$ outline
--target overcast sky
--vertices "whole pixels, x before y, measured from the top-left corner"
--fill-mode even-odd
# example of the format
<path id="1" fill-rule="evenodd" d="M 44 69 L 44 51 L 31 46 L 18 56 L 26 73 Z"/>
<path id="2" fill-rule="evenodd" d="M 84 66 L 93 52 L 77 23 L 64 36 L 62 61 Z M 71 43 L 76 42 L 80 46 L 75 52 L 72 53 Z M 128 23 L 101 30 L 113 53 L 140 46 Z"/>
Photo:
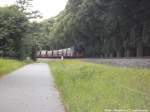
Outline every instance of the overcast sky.
<path id="1" fill-rule="evenodd" d="M 62 10 L 64 9 L 66 4 L 68 0 L 34 0 L 33 5 L 34 9 L 35 9 L 39 10 L 42 14 L 44 18 L 44 19 L 55 16 Z M 0 6 L 10 5 L 11 4 L 15 3 L 15 0 L 0 0 Z"/>

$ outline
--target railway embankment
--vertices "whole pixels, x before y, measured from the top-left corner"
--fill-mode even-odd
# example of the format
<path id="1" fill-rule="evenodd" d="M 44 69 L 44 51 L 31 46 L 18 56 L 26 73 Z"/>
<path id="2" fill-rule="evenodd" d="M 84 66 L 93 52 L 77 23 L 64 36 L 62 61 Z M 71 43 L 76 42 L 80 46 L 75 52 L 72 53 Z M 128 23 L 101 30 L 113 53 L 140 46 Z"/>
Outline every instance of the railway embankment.
<path id="1" fill-rule="evenodd" d="M 96 58 L 98 59 L 93 58 L 91 59 L 82 59 L 82 61 L 84 61 L 100 64 L 106 64 L 116 66 L 122 67 L 126 67 L 141 68 L 150 68 L 150 58 L 135 58 L 121 59 L 100 59 Z"/>

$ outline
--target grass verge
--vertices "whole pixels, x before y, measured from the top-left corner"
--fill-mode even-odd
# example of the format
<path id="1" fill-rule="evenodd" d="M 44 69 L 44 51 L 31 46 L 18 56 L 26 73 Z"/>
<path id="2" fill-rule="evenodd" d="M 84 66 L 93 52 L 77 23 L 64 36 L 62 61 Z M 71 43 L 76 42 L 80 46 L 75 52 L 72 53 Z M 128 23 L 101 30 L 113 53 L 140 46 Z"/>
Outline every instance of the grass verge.
<path id="1" fill-rule="evenodd" d="M 60 91 L 62 96 L 65 103 L 66 108 L 68 112 L 102 112 L 107 111 L 106 109 L 110 110 L 119 109 L 127 110 L 127 112 L 133 112 L 134 109 L 141 110 L 150 110 L 150 71 L 145 69 L 138 69 L 122 68 L 109 66 L 105 65 L 101 65 L 84 62 L 76 61 L 53 61 L 49 63 L 55 78 L 56 83 Z"/>
<path id="2" fill-rule="evenodd" d="M 26 63 L 21 61 L 9 59 L 0 59 L 0 77 L 7 73 L 8 73 L 26 64 Z"/>

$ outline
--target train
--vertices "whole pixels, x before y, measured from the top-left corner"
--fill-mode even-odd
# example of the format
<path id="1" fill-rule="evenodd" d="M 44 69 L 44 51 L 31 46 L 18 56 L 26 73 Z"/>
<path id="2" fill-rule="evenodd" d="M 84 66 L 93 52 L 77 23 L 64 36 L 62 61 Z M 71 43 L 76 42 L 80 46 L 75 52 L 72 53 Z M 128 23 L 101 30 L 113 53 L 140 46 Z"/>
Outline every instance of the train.
<path id="1" fill-rule="evenodd" d="M 84 53 L 79 50 L 74 49 L 76 48 L 70 47 L 72 48 L 68 48 L 56 50 L 42 50 L 38 51 L 37 56 L 37 58 L 61 58 L 63 56 L 65 58 L 81 58 L 85 55 L 82 54 Z"/>

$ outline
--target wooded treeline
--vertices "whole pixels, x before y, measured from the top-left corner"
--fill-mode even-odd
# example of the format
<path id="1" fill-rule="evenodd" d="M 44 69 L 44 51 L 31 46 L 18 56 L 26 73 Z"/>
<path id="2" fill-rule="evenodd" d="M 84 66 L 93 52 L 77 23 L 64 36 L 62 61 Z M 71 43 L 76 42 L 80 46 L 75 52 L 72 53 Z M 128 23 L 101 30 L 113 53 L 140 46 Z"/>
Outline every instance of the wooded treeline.
<path id="1" fill-rule="evenodd" d="M 69 0 L 64 10 L 60 12 L 57 16 L 43 21 L 39 23 L 35 22 L 31 22 L 30 20 L 35 18 L 40 17 L 38 11 L 34 11 L 28 10 L 32 5 L 32 0 L 17 0 L 17 4 L 12 6 L 6 7 L 0 7 L 0 56 L 7 57 L 11 57 L 19 59 L 24 59 L 28 57 L 35 59 L 37 50 L 52 50 L 65 48 L 72 47 L 83 52 L 85 56 L 94 57 L 121 57 L 150 56 L 150 1 L 148 0 Z"/>
<path id="2" fill-rule="evenodd" d="M 47 44 L 43 47 L 48 50 L 51 49 L 58 49 L 73 46 L 78 49 L 83 49 L 85 56 L 102 57 L 115 57 L 146 56 L 150 56 L 150 0 L 69 0 L 65 9 L 57 16 L 45 21 L 40 23 L 44 29 L 43 37 L 48 38 Z"/>
<path id="3" fill-rule="evenodd" d="M 25 57 L 30 57 L 35 60 L 36 56 L 36 52 L 40 43 L 40 38 L 37 36 L 41 36 L 37 32 L 41 31 L 39 26 L 38 23 L 29 21 L 31 19 L 37 18 L 40 17 L 38 13 L 38 11 L 28 11 L 29 4 L 31 6 L 30 2 L 32 2 L 32 0 L 17 0 L 16 4 L 11 6 L 0 7 L 0 57 L 5 57 L 21 59 L 22 60 L 27 58 Z"/>

